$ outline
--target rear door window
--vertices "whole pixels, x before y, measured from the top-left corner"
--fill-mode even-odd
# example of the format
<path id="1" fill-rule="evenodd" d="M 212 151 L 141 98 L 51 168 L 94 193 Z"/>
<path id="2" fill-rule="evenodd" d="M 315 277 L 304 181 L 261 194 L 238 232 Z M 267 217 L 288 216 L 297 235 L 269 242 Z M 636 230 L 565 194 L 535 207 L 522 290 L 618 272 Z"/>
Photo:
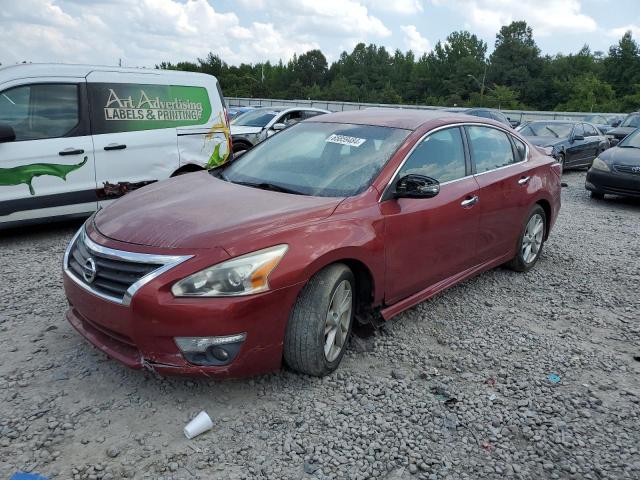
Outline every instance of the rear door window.
<path id="1" fill-rule="evenodd" d="M 478 126 L 466 126 L 472 156 L 476 169 L 476 173 L 482 173 L 513 164 L 520 160 L 515 158 L 511 142 L 507 134 L 495 128 Z"/>
<path id="2" fill-rule="evenodd" d="M 77 84 L 34 84 L 11 88 L 0 93 L 0 122 L 7 124 L 14 129 L 17 141 L 34 140 L 74 136 L 74 132 L 80 121 L 80 115 L 79 88 Z"/>
<path id="3" fill-rule="evenodd" d="M 576 124 L 573 130 L 573 135 L 574 137 L 579 136 L 585 136 L 585 132 L 583 127 L 582 124 Z"/>
<path id="4" fill-rule="evenodd" d="M 438 131 L 428 136 L 416 147 L 402 167 L 397 178 L 410 174 L 417 174 L 433 178 L 442 183 L 466 177 L 466 166 L 464 148 L 460 129 L 456 127 Z"/>

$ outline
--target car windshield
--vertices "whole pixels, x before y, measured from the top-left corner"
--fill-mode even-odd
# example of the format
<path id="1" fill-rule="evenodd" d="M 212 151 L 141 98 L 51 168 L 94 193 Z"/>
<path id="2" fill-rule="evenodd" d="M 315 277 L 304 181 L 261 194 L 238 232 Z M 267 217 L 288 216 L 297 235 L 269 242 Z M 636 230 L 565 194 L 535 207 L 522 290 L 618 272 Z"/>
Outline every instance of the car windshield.
<path id="1" fill-rule="evenodd" d="M 212 173 L 225 180 L 267 189 L 323 197 L 343 197 L 356 195 L 369 187 L 382 168 L 409 134 L 409 130 L 375 126 L 348 124 L 309 122 L 295 125 L 259 144 L 234 161 Z"/>
<path id="2" fill-rule="evenodd" d="M 560 138 L 569 137 L 573 128 L 573 123 L 539 122 L 531 122 L 521 129 L 520 133 L 525 136 L 555 137 Z"/>
<path id="3" fill-rule="evenodd" d="M 631 115 L 627 116 L 623 122 L 621 123 L 620 127 L 631 127 L 636 128 L 640 127 L 640 115 L 636 114 L 635 115 Z"/>
<path id="4" fill-rule="evenodd" d="M 619 147 L 628 148 L 640 148 L 640 128 L 634 131 L 624 138 L 618 145 Z"/>
<path id="5" fill-rule="evenodd" d="M 269 109 L 255 109 L 257 110 L 252 110 L 242 113 L 232 120 L 231 124 L 239 126 L 262 127 L 266 126 L 277 114 L 277 111 Z"/>

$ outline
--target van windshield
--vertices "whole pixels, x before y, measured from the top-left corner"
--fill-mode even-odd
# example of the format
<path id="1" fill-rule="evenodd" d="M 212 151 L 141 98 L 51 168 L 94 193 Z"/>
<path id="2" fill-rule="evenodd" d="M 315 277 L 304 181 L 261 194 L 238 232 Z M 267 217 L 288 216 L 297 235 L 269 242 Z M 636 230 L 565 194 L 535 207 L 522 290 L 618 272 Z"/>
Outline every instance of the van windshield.
<path id="1" fill-rule="evenodd" d="M 212 174 L 230 182 L 248 185 L 258 188 L 323 197 L 343 197 L 355 195 L 369 187 L 383 167 L 409 134 L 411 130 L 364 125 L 311 122 L 303 122 L 284 130 L 253 148 L 236 160 L 217 170 L 212 170 Z"/>

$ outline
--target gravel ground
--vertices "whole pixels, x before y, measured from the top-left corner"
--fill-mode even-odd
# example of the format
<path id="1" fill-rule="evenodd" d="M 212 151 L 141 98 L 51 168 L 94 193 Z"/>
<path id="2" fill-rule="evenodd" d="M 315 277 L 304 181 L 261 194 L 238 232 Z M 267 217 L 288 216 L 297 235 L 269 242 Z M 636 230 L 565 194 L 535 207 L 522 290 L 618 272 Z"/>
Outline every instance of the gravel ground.
<path id="1" fill-rule="evenodd" d="M 584 172 L 566 173 L 567 188 L 563 189 L 563 211 L 535 270 L 523 275 L 503 269 L 488 272 L 402 314 L 375 336 L 355 340 L 340 369 L 325 380 L 299 376 L 286 371 L 249 380 L 221 382 L 176 378 L 157 378 L 148 372 L 130 371 L 98 352 L 76 334 L 63 318 L 65 304 L 59 263 L 65 246 L 78 225 L 49 226 L 2 233 L 0 274 L 0 478 L 6 478 L 18 470 L 35 471 L 53 478 L 100 479 L 131 478 L 175 479 L 184 478 L 386 478 L 390 479 L 565 478 L 579 479 L 640 478 L 640 362 L 633 359 L 640 354 L 640 239 L 640 201 L 620 200 L 592 201 L 584 189 Z M 186 422 L 203 408 L 214 418 L 214 430 L 188 441 L 181 432 Z M 547 378 L 551 373 L 561 377 L 557 384 Z"/>

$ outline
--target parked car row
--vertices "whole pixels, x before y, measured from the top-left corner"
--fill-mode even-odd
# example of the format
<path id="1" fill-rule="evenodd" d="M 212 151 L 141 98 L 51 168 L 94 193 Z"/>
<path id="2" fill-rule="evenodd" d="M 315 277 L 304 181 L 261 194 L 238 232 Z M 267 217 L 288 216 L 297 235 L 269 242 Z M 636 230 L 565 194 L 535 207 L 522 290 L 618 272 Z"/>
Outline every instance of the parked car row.
<path id="1" fill-rule="evenodd" d="M 506 117 L 474 110 L 411 110 L 381 108 L 335 113 L 316 108 L 250 107 L 231 122 L 216 78 L 181 72 L 127 70 L 99 67 L 57 67 L 29 65 L 0 69 L 0 220 L 8 225 L 52 216 L 91 215 L 70 242 L 63 258 L 64 286 L 69 305 L 66 316 L 73 327 L 92 344 L 131 368 L 147 368 L 164 374 L 191 374 L 222 377 L 251 375 L 276 370 L 284 363 L 296 371 L 321 377 L 338 368 L 355 321 L 380 323 L 453 285 L 504 263 L 516 271 L 527 271 L 536 264 L 559 212 L 562 168 L 592 165 L 586 183 L 596 196 L 631 189 L 640 178 L 632 152 L 640 149 L 634 133 L 607 151 L 608 139 L 589 122 L 530 122 L 516 132 Z"/>

